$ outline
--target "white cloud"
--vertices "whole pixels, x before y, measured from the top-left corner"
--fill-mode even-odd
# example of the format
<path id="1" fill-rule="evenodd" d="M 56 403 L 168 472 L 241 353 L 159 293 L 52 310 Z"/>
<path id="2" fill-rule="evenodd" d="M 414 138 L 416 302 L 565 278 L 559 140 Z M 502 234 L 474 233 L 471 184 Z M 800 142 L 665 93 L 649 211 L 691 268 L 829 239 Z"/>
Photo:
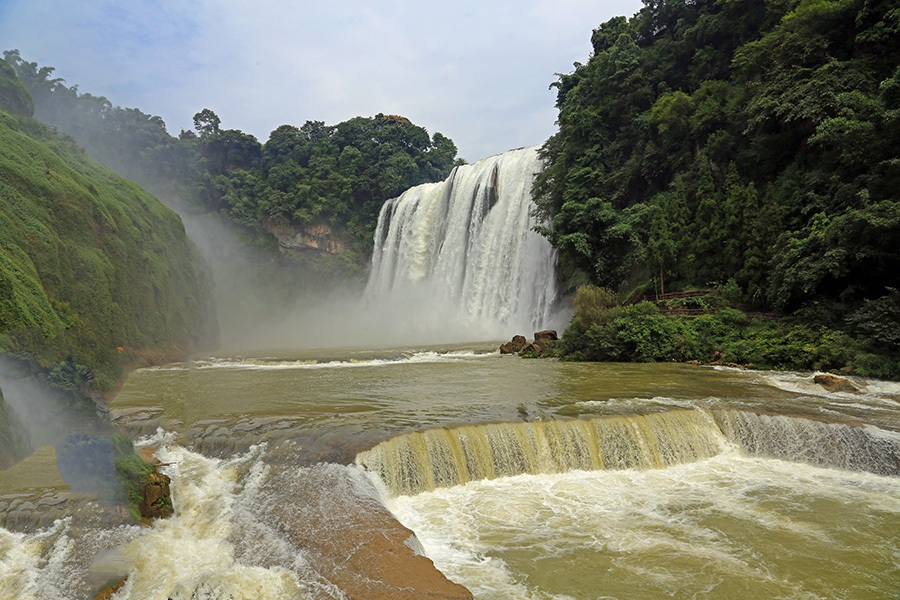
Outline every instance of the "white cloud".
<path id="1" fill-rule="evenodd" d="M 573 62 L 589 58 L 591 29 L 618 14 L 630 15 L 640 8 L 639 0 L 604 2 L 584 0 L 547 0 L 484 2 L 464 0 L 451 4 L 388 0 L 377 3 L 348 0 L 322 2 L 265 0 L 130 1 L 92 0 L 74 4 L 59 0 L 7 2 L 0 11 L 0 36 L 6 49 L 19 47 L 25 59 L 57 67 L 56 74 L 92 93 L 106 96 L 115 103 L 162 116 L 173 133 L 191 126 L 191 115 L 207 106 L 219 114 L 225 126 L 251 132 L 265 142 L 269 132 L 280 124 L 319 120 L 335 123 L 357 115 L 372 115 L 379 112 L 403 114 L 432 132 L 439 131 L 455 140 L 463 157 L 473 160 L 514 147 L 542 143 L 553 131 L 555 95 L 548 88 L 556 72 L 570 72 Z"/>

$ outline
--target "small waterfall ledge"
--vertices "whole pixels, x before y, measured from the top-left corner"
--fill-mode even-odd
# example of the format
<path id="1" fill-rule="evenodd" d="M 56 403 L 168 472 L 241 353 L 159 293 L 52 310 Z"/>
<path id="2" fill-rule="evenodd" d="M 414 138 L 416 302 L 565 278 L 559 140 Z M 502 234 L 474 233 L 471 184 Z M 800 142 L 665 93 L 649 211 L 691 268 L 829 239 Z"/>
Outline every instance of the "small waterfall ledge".
<path id="1" fill-rule="evenodd" d="M 511 331 L 529 332 L 563 324 L 554 322 L 556 252 L 548 241 L 533 231 L 535 223 L 531 190 L 533 178 L 543 168 L 536 147 L 514 150 L 455 168 L 445 182 L 416 186 L 383 205 L 376 229 L 371 274 L 363 297 L 371 307 L 390 307 L 392 314 L 402 314 L 408 328 L 443 334 L 475 329 L 479 339 L 506 339 Z"/>
<path id="2" fill-rule="evenodd" d="M 523 474 L 547 474 L 578 470 L 658 468 L 710 458 L 732 447 L 748 455 L 809 463 L 814 465 L 887 475 L 900 475 L 900 435 L 870 426 L 862 427 L 780 415 L 766 415 L 737 410 L 696 408 L 638 415 L 475 425 L 427 430 L 393 437 L 358 455 L 355 462 L 378 474 L 393 495 L 412 495 L 438 488 L 464 484 L 471 481 Z"/>

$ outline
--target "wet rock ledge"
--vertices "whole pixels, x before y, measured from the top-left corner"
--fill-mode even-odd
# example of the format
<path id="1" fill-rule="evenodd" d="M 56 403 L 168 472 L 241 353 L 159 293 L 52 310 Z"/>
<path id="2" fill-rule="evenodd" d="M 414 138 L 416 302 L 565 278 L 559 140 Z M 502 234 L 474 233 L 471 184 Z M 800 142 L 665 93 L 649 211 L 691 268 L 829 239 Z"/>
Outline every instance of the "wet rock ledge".
<path id="1" fill-rule="evenodd" d="M 515 335 L 510 342 L 505 343 L 500 346 L 500 354 L 518 354 L 524 358 L 547 357 L 553 355 L 552 350 L 554 346 L 559 339 L 556 330 L 544 330 L 534 333 L 534 340 L 529 343 L 525 337 L 521 335 Z"/>

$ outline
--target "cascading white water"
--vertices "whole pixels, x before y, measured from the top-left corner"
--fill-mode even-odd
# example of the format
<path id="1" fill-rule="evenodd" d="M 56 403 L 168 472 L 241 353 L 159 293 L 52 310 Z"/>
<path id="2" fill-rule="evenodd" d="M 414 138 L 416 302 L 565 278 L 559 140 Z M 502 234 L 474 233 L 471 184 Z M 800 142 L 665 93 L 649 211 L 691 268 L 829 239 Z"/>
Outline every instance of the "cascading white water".
<path id="1" fill-rule="evenodd" d="M 410 495 L 480 480 L 523 474 L 547 474 L 578 470 L 661 468 L 710 458 L 722 452 L 729 444 L 747 454 L 894 476 L 900 471 L 900 436 L 876 427 L 859 427 L 779 415 L 761 415 L 746 411 L 719 409 L 711 411 L 697 408 L 672 410 L 644 415 L 626 415 L 584 419 L 485 424 L 433 429 L 396 436 L 357 456 L 356 461 L 378 475 L 394 495 Z"/>
<path id="2" fill-rule="evenodd" d="M 511 332 L 524 333 L 547 327 L 558 327 L 552 313 L 555 296 L 555 252 L 549 242 L 532 230 L 535 223 L 530 191 L 535 174 L 542 170 L 536 147 L 514 150 L 454 169 L 446 182 L 416 186 L 382 206 L 375 237 L 372 268 L 365 296 L 370 305 L 389 307 L 395 315 L 399 313 L 417 329 L 444 334 L 476 329 L 481 339 L 507 337 Z"/>

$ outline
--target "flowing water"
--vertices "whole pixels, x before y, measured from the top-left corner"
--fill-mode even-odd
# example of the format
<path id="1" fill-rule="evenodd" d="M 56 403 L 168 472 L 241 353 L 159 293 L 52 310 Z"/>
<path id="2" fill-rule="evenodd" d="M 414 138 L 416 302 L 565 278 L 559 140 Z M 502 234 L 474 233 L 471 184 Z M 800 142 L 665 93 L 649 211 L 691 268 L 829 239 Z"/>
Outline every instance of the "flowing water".
<path id="1" fill-rule="evenodd" d="M 531 188 L 533 177 L 542 169 L 537 147 L 514 150 L 454 169 L 445 182 L 417 186 L 383 205 L 378 222 L 370 277 L 364 298 L 370 303 L 404 316 L 396 324 L 430 340 L 483 339 L 507 336 L 510 331 L 531 332 L 547 326 L 560 327 L 566 322 L 555 303 L 556 297 L 555 275 L 556 253 L 547 240 L 532 230 L 537 223 L 532 215 Z"/>
<path id="2" fill-rule="evenodd" d="M 69 498 L 59 506 L 36 505 L 34 499 L 61 491 L 30 488 L 0 533 L 0 598 L 84 598 L 115 573 L 132 573 L 117 599 L 381 597 L 347 593 L 372 557 L 347 562 L 361 546 L 349 533 L 375 529 L 425 553 L 451 579 L 468 587 L 478 599 L 535 598 L 892 598 L 900 580 L 900 385 L 861 380 L 862 394 L 830 394 L 813 384 L 811 374 L 771 373 L 668 364 L 572 364 L 499 355 L 492 343 L 454 346 L 313 352 L 276 351 L 240 356 L 218 356 L 134 372 L 111 407 L 117 424 L 157 448 L 173 481 L 176 516 L 147 528 L 106 523 L 90 502 Z M 53 509 L 63 518 L 52 525 L 23 517 Z M 396 528 L 390 513 L 415 532 L 416 538 Z"/>
<path id="3" fill-rule="evenodd" d="M 133 372 L 111 406 L 112 421 L 142 446 L 151 446 L 172 481 L 174 516 L 142 528 L 88 496 L 67 490 L 48 445 L 0 475 L 0 600 L 78 600 L 91 598 L 104 583 L 128 578 L 113 600 L 405 599 L 469 597 L 434 570 L 430 562 L 481 600 L 534 599 L 900 599 L 900 384 L 857 380 L 861 393 L 832 394 L 814 384 L 812 374 L 754 372 L 674 364 L 573 364 L 498 354 L 496 342 L 470 344 L 229 353 Z M 365 311 L 348 313 L 344 330 L 384 330 L 381 340 L 464 340 L 504 337 L 566 323 L 555 301 L 554 250 L 533 232 L 529 188 L 540 165 L 535 148 L 525 148 L 458 168 L 445 183 L 417 187 L 385 205 L 380 216 Z"/>

